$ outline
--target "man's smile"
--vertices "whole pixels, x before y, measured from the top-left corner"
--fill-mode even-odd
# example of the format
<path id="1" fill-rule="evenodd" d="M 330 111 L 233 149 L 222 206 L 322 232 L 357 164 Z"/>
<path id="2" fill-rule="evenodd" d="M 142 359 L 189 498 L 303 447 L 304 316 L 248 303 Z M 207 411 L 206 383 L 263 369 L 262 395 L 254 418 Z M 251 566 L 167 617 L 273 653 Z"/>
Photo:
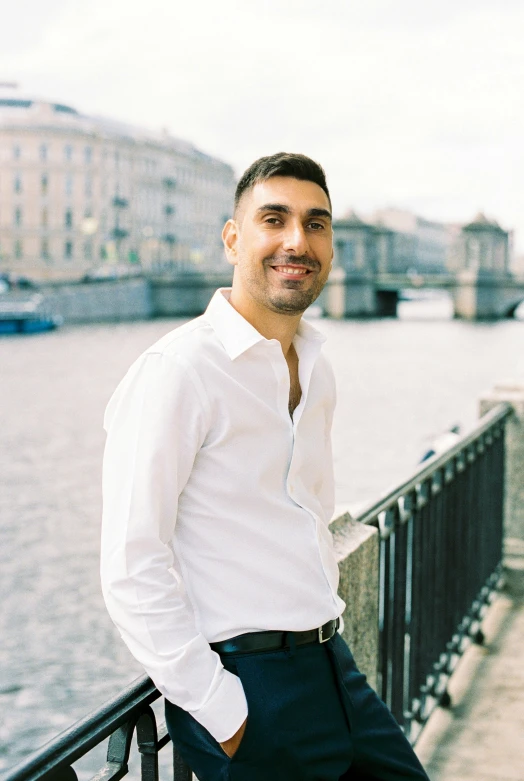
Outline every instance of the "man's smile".
<path id="1" fill-rule="evenodd" d="M 304 277 L 310 274 L 311 270 L 305 267 L 301 266 L 285 266 L 281 265 L 275 266 L 272 265 L 271 268 L 275 271 L 281 276 L 285 278 L 295 278 Z"/>
<path id="2" fill-rule="evenodd" d="M 318 273 L 320 269 L 320 264 L 315 260 L 311 258 L 302 256 L 296 257 L 275 256 L 266 259 L 265 264 L 275 272 L 281 280 L 286 280 L 301 281 L 314 272 Z"/>

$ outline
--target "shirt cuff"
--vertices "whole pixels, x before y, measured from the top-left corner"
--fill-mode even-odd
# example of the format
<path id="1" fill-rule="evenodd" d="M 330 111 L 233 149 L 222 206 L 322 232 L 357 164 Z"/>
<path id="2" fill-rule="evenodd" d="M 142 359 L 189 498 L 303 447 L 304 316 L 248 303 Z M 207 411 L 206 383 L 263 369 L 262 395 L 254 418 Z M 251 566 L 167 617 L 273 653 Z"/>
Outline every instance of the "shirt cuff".
<path id="1" fill-rule="evenodd" d="M 230 738 L 237 732 L 247 717 L 248 713 L 247 702 L 242 684 L 239 677 L 224 669 L 221 682 L 211 698 L 200 709 L 188 711 L 214 738 L 219 743 L 224 742 Z"/>

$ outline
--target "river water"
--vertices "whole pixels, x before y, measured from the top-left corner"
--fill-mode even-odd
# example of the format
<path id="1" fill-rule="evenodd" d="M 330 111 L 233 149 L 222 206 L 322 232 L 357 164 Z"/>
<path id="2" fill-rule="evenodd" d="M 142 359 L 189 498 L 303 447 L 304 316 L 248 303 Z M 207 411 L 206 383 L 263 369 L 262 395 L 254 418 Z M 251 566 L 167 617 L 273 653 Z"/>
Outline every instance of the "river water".
<path id="1" fill-rule="evenodd" d="M 0 769 L 8 767 L 111 696 L 140 673 L 108 619 L 99 590 L 98 567 L 100 509 L 100 468 L 104 439 L 101 421 L 105 404 L 124 371 L 144 348 L 182 321 L 158 320 L 125 324 L 69 326 L 49 334 L 0 338 L 0 637 Z M 316 326 L 329 337 L 325 348 L 334 365 L 340 390 L 333 434 L 338 504 L 358 507 L 409 474 L 434 437 L 457 422 L 465 430 L 476 422 L 478 397 L 500 380 L 524 378 L 524 320 L 474 324 L 451 320 L 448 301 L 443 299 L 432 302 L 401 302 L 398 319 L 355 321 L 316 320 Z"/>

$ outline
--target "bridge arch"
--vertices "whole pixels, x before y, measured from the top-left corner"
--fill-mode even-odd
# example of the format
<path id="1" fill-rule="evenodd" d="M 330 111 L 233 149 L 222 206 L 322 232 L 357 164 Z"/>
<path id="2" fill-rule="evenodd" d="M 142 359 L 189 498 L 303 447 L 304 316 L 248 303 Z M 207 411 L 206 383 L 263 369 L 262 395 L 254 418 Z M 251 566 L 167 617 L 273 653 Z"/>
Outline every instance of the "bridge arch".
<path id="1" fill-rule="evenodd" d="M 504 314 L 504 318 L 515 318 L 517 309 L 522 305 L 524 305 L 524 291 L 519 298 L 515 301 L 508 305 L 506 307 Z"/>

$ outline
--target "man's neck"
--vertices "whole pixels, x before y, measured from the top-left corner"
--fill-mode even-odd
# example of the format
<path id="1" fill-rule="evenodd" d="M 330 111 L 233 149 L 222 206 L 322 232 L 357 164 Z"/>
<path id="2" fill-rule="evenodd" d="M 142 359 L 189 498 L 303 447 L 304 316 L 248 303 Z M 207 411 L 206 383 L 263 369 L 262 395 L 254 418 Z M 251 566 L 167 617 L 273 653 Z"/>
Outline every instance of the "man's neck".
<path id="1" fill-rule="evenodd" d="M 287 357 L 300 322 L 302 314 L 292 315 L 286 315 L 271 311 L 264 307 L 259 306 L 256 302 L 247 301 L 235 293 L 234 287 L 228 301 L 244 319 L 248 322 L 263 336 L 267 339 L 276 339 L 281 343 L 283 354 Z"/>

